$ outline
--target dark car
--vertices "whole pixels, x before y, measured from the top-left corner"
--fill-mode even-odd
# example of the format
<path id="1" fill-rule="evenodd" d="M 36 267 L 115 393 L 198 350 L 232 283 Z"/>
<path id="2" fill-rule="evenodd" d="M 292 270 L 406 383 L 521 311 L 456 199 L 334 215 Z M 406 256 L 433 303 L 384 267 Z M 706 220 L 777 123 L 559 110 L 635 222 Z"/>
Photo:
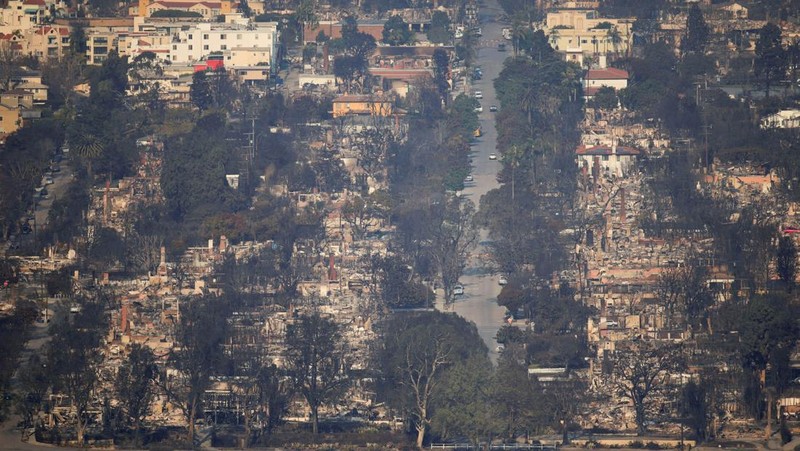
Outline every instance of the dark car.
<path id="1" fill-rule="evenodd" d="M 54 172 L 52 173 L 57 173 L 61 171 L 61 170 L 60 166 L 56 165 L 52 166 L 51 165 L 50 171 Z"/>

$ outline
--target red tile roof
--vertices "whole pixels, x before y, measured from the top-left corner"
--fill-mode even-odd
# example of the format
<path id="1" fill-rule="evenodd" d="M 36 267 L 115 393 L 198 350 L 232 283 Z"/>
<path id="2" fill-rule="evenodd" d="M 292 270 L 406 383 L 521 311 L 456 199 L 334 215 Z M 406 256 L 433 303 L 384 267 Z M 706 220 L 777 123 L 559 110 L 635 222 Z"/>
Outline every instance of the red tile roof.
<path id="1" fill-rule="evenodd" d="M 586 80 L 606 80 L 617 79 L 615 80 L 623 79 L 627 80 L 629 76 L 628 72 L 624 70 L 615 68 L 607 68 L 603 69 L 592 69 L 588 70 L 586 76 Z"/>
<path id="2" fill-rule="evenodd" d="M 23 3 L 25 5 L 29 5 L 46 6 L 46 4 L 44 0 L 24 0 Z"/>

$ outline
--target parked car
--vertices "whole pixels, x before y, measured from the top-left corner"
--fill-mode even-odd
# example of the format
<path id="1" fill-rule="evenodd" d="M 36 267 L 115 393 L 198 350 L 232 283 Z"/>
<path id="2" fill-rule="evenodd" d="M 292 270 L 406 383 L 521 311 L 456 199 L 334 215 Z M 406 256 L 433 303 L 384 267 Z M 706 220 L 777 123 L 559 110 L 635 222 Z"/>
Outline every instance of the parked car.
<path id="1" fill-rule="evenodd" d="M 493 153 L 489 155 L 489 160 L 497 160 L 497 158 L 496 154 Z"/>
<path id="2" fill-rule="evenodd" d="M 45 185 L 50 185 L 54 183 L 54 181 L 52 177 L 46 176 L 43 180 Z"/>
<path id="3" fill-rule="evenodd" d="M 483 98 L 482 91 L 478 90 L 477 90 L 475 91 L 474 92 L 474 97 L 479 100 Z"/>
<path id="4" fill-rule="evenodd" d="M 506 276 L 500 276 L 498 283 L 500 286 L 504 286 L 508 284 L 508 280 L 507 280 Z"/>
<path id="5" fill-rule="evenodd" d="M 57 173 L 61 171 L 61 170 L 60 166 L 56 165 L 55 166 L 51 166 L 50 170 L 54 173 Z"/>
<path id="6" fill-rule="evenodd" d="M 456 285 L 453 289 L 453 294 L 456 295 L 463 295 L 464 293 L 464 287 L 461 285 Z"/>
<path id="7" fill-rule="evenodd" d="M 474 177 L 471 175 L 467 175 L 465 179 L 466 182 L 472 182 L 474 181 Z"/>
<path id="8" fill-rule="evenodd" d="M 490 112 L 497 112 L 498 109 L 496 105 L 491 105 L 489 109 Z"/>
<path id="9" fill-rule="evenodd" d="M 483 107 L 480 105 L 479 105 L 475 108 L 475 112 L 480 113 L 484 112 L 483 111 Z"/>

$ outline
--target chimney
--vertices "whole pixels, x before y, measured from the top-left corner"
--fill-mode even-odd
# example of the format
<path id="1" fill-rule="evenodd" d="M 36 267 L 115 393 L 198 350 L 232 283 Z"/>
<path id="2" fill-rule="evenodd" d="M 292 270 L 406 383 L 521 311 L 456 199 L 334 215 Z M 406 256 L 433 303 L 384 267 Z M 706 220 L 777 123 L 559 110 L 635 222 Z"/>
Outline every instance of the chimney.
<path id="1" fill-rule="evenodd" d="M 227 242 L 227 237 L 223 234 L 220 238 L 219 251 L 220 253 L 224 253 L 227 249 L 228 241 Z"/>
<path id="2" fill-rule="evenodd" d="M 208 240 L 208 244 L 207 248 L 210 253 L 213 253 L 214 246 L 214 242 L 213 238 L 212 238 Z"/>
<path id="3" fill-rule="evenodd" d="M 111 209 L 109 204 L 110 200 L 110 180 L 107 180 L 104 193 L 103 208 L 104 209 L 103 214 L 103 225 L 107 225 L 110 214 L 109 210 Z"/>
<path id="4" fill-rule="evenodd" d="M 129 330 L 128 315 L 128 305 L 126 302 L 122 307 L 121 312 L 120 329 L 122 334 L 127 334 Z"/>
<path id="5" fill-rule="evenodd" d="M 333 254 L 331 254 L 330 257 L 329 262 L 328 279 L 331 283 L 338 280 L 338 276 L 337 272 L 335 268 L 335 258 Z"/>

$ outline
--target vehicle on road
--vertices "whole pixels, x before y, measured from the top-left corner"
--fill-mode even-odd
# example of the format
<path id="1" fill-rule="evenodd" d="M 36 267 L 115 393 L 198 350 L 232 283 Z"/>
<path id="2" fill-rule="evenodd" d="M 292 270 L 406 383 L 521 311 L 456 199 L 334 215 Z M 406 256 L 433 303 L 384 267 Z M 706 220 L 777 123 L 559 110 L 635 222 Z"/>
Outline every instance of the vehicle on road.
<path id="1" fill-rule="evenodd" d="M 506 47 L 505 43 L 500 43 L 498 46 L 498 51 L 500 52 L 504 52 L 506 51 Z"/>
<path id="2" fill-rule="evenodd" d="M 504 286 L 508 284 L 508 278 L 507 280 L 506 276 L 500 276 L 498 283 L 500 286 Z"/>
<path id="3" fill-rule="evenodd" d="M 473 132 L 473 136 L 476 138 L 478 138 L 482 136 L 482 131 L 480 127 L 479 127 Z"/>
<path id="4" fill-rule="evenodd" d="M 476 90 L 473 95 L 474 95 L 475 98 L 481 100 L 479 99 L 483 99 L 483 96 L 482 91 L 478 90 Z"/>
<path id="5" fill-rule="evenodd" d="M 497 112 L 498 109 L 496 105 L 491 105 L 489 109 L 490 112 Z"/>
<path id="6" fill-rule="evenodd" d="M 46 185 L 50 185 L 54 183 L 54 181 L 52 177 L 46 176 L 43 180 L 44 184 Z"/>
<path id="7" fill-rule="evenodd" d="M 472 175 L 468 175 L 465 177 L 465 181 L 468 182 L 472 182 L 474 181 L 474 177 Z"/>
<path id="8" fill-rule="evenodd" d="M 489 160 L 497 160 L 497 158 L 496 154 L 493 153 L 489 155 Z"/>
<path id="9" fill-rule="evenodd" d="M 483 111 L 483 109 L 482 105 L 478 105 L 475 109 L 475 112 L 480 113 L 484 112 Z"/>
<path id="10" fill-rule="evenodd" d="M 453 294 L 456 295 L 463 295 L 464 293 L 464 287 L 461 285 L 456 285 L 453 289 Z"/>

